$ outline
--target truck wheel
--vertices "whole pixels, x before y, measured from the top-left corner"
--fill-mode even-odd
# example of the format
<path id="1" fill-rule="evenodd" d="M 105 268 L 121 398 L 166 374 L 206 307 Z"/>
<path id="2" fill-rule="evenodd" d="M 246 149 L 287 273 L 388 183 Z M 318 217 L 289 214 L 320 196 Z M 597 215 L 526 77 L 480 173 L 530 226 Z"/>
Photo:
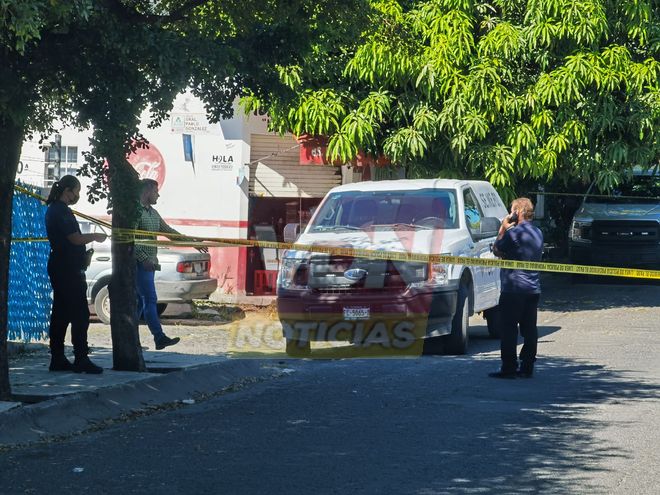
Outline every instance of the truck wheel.
<path id="1" fill-rule="evenodd" d="M 311 352 L 311 345 L 309 341 L 302 341 L 291 339 L 286 339 L 286 354 L 291 357 L 308 357 Z"/>
<path id="2" fill-rule="evenodd" d="M 469 316 L 468 291 L 466 286 L 462 285 L 459 287 L 456 311 L 452 321 L 452 330 L 450 334 L 444 337 L 445 353 L 455 355 L 467 354 L 468 344 Z"/>
<path id="3" fill-rule="evenodd" d="M 439 337 L 428 337 L 423 340 L 423 348 L 422 353 L 425 355 L 439 355 L 444 353 L 444 337 Z"/>
<path id="4" fill-rule="evenodd" d="M 499 305 L 484 311 L 484 318 L 486 319 L 488 332 L 490 337 L 494 339 L 500 339 L 500 316 Z"/>
<path id="5" fill-rule="evenodd" d="M 573 285 L 578 284 L 593 283 L 593 276 L 582 274 L 574 273 L 570 275 L 570 283 Z M 569 256 L 569 263 L 573 265 L 583 265 L 588 263 L 583 259 L 577 259 Z"/>
<path id="6" fill-rule="evenodd" d="M 98 317 L 102 323 L 106 324 L 110 324 L 110 301 L 108 289 L 107 285 L 101 288 L 96 295 L 94 301 L 94 305 L 95 311 Z"/>
<path id="7" fill-rule="evenodd" d="M 166 309 L 168 305 L 167 303 L 158 303 L 156 307 L 157 307 L 157 314 L 161 316 Z"/>

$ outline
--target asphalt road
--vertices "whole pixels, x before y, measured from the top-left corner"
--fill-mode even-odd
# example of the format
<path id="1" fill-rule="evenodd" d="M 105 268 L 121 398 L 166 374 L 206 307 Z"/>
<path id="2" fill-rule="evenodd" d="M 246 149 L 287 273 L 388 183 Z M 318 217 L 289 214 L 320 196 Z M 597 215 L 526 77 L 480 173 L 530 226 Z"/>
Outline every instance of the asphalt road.
<path id="1" fill-rule="evenodd" d="M 660 287 L 641 285 L 564 285 L 562 279 L 553 279 L 545 288 L 539 320 L 541 334 L 537 374 L 532 380 L 493 380 L 485 375 L 498 367 L 498 343 L 487 338 L 483 320 L 473 319 L 471 354 L 461 357 L 441 357 L 334 360 L 264 360 L 264 364 L 289 370 L 283 377 L 201 402 L 110 425 L 100 431 L 61 441 L 0 453 L 0 492 L 10 494 L 43 493 L 161 493 L 397 493 L 433 494 L 478 493 L 553 493 L 658 494 L 660 455 L 660 337 L 658 331 Z"/>

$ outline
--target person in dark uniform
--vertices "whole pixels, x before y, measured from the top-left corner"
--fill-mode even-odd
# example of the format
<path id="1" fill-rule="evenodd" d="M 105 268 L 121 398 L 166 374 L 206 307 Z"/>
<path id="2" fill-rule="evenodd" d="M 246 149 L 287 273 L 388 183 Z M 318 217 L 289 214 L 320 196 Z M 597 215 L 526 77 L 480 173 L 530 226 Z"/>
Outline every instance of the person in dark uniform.
<path id="1" fill-rule="evenodd" d="M 48 207 L 45 218 L 47 233 L 51 248 L 48 263 L 48 272 L 53 292 L 53 300 L 49 331 L 51 359 L 49 371 L 71 371 L 82 373 L 100 374 L 104 370 L 89 359 L 87 337 L 90 316 L 87 302 L 85 270 L 87 265 L 85 245 L 93 241 L 102 242 L 108 237 L 102 233 L 82 234 L 77 221 L 69 206 L 75 204 L 79 199 L 81 184 L 75 176 L 66 175 L 53 184 L 47 202 Z M 75 360 L 73 364 L 65 357 L 64 344 L 67 327 L 71 324 L 71 339 L 74 349 Z"/>
<path id="2" fill-rule="evenodd" d="M 501 349 L 501 369 L 488 375 L 495 378 L 532 378 L 536 358 L 538 334 L 537 327 L 537 310 L 541 289 L 539 272 L 526 270 L 500 269 L 501 293 L 499 302 Z M 511 214 L 503 219 L 493 251 L 498 256 L 508 260 L 533 261 L 541 261 L 543 249 L 543 233 L 530 222 L 534 216 L 534 206 L 528 198 L 518 198 L 511 203 Z M 518 334 L 518 325 L 524 341 L 520 356 L 520 367 L 516 353 Z"/>

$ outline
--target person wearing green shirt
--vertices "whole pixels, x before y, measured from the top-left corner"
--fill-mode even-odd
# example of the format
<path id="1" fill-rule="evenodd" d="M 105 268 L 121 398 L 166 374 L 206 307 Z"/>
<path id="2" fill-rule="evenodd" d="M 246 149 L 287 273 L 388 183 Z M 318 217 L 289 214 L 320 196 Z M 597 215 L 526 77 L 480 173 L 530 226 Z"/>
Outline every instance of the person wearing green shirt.
<path id="1" fill-rule="evenodd" d="M 163 331 L 157 311 L 157 295 L 154 282 L 155 272 L 160 269 L 157 256 L 157 246 L 152 244 L 141 244 L 140 240 L 156 240 L 156 233 L 167 236 L 172 233 L 180 241 L 180 233 L 168 225 L 153 207 L 159 198 L 158 183 L 151 179 L 142 179 L 141 183 L 140 206 L 139 204 L 140 213 L 136 227 L 139 231 L 154 232 L 154 235 L 136 233 L 135 242 L 135 255 L 137 264 L 136 277 L 136 285 L 138 296 L 138 310 L 143 316 L 154 339 L 156 349 L 160 350 L 178 343 L 180 339 L 178 337 L 170 338 Z M 208 252 L 207 248 L 198 248 L 203 252 Z"/>

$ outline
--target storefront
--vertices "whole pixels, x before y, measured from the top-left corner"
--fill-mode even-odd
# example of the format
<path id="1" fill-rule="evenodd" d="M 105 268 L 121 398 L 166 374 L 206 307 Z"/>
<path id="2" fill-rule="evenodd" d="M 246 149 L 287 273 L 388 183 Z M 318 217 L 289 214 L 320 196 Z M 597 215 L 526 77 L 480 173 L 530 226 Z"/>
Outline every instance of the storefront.
<path id="1" fill-rule="evenodd" d="M 314 210 L 328 191 L 332 188 L 342 183 L 342 172 L 341 167 L 329 165 L 300 165 L 300 145 L 291 135 L 283 136 L 271 134 L 252 134 L 250 139 L 249 208 L 249 237 L 253 239 L 284 242 L 284 233 L 286 225 L 298 224 L 302 229 L 307 224 Z M 274 294 L 278 265 L 281 253 L 274 249 L 248 248 L 246 274 L 246 294 L 265 295 Z"/>

